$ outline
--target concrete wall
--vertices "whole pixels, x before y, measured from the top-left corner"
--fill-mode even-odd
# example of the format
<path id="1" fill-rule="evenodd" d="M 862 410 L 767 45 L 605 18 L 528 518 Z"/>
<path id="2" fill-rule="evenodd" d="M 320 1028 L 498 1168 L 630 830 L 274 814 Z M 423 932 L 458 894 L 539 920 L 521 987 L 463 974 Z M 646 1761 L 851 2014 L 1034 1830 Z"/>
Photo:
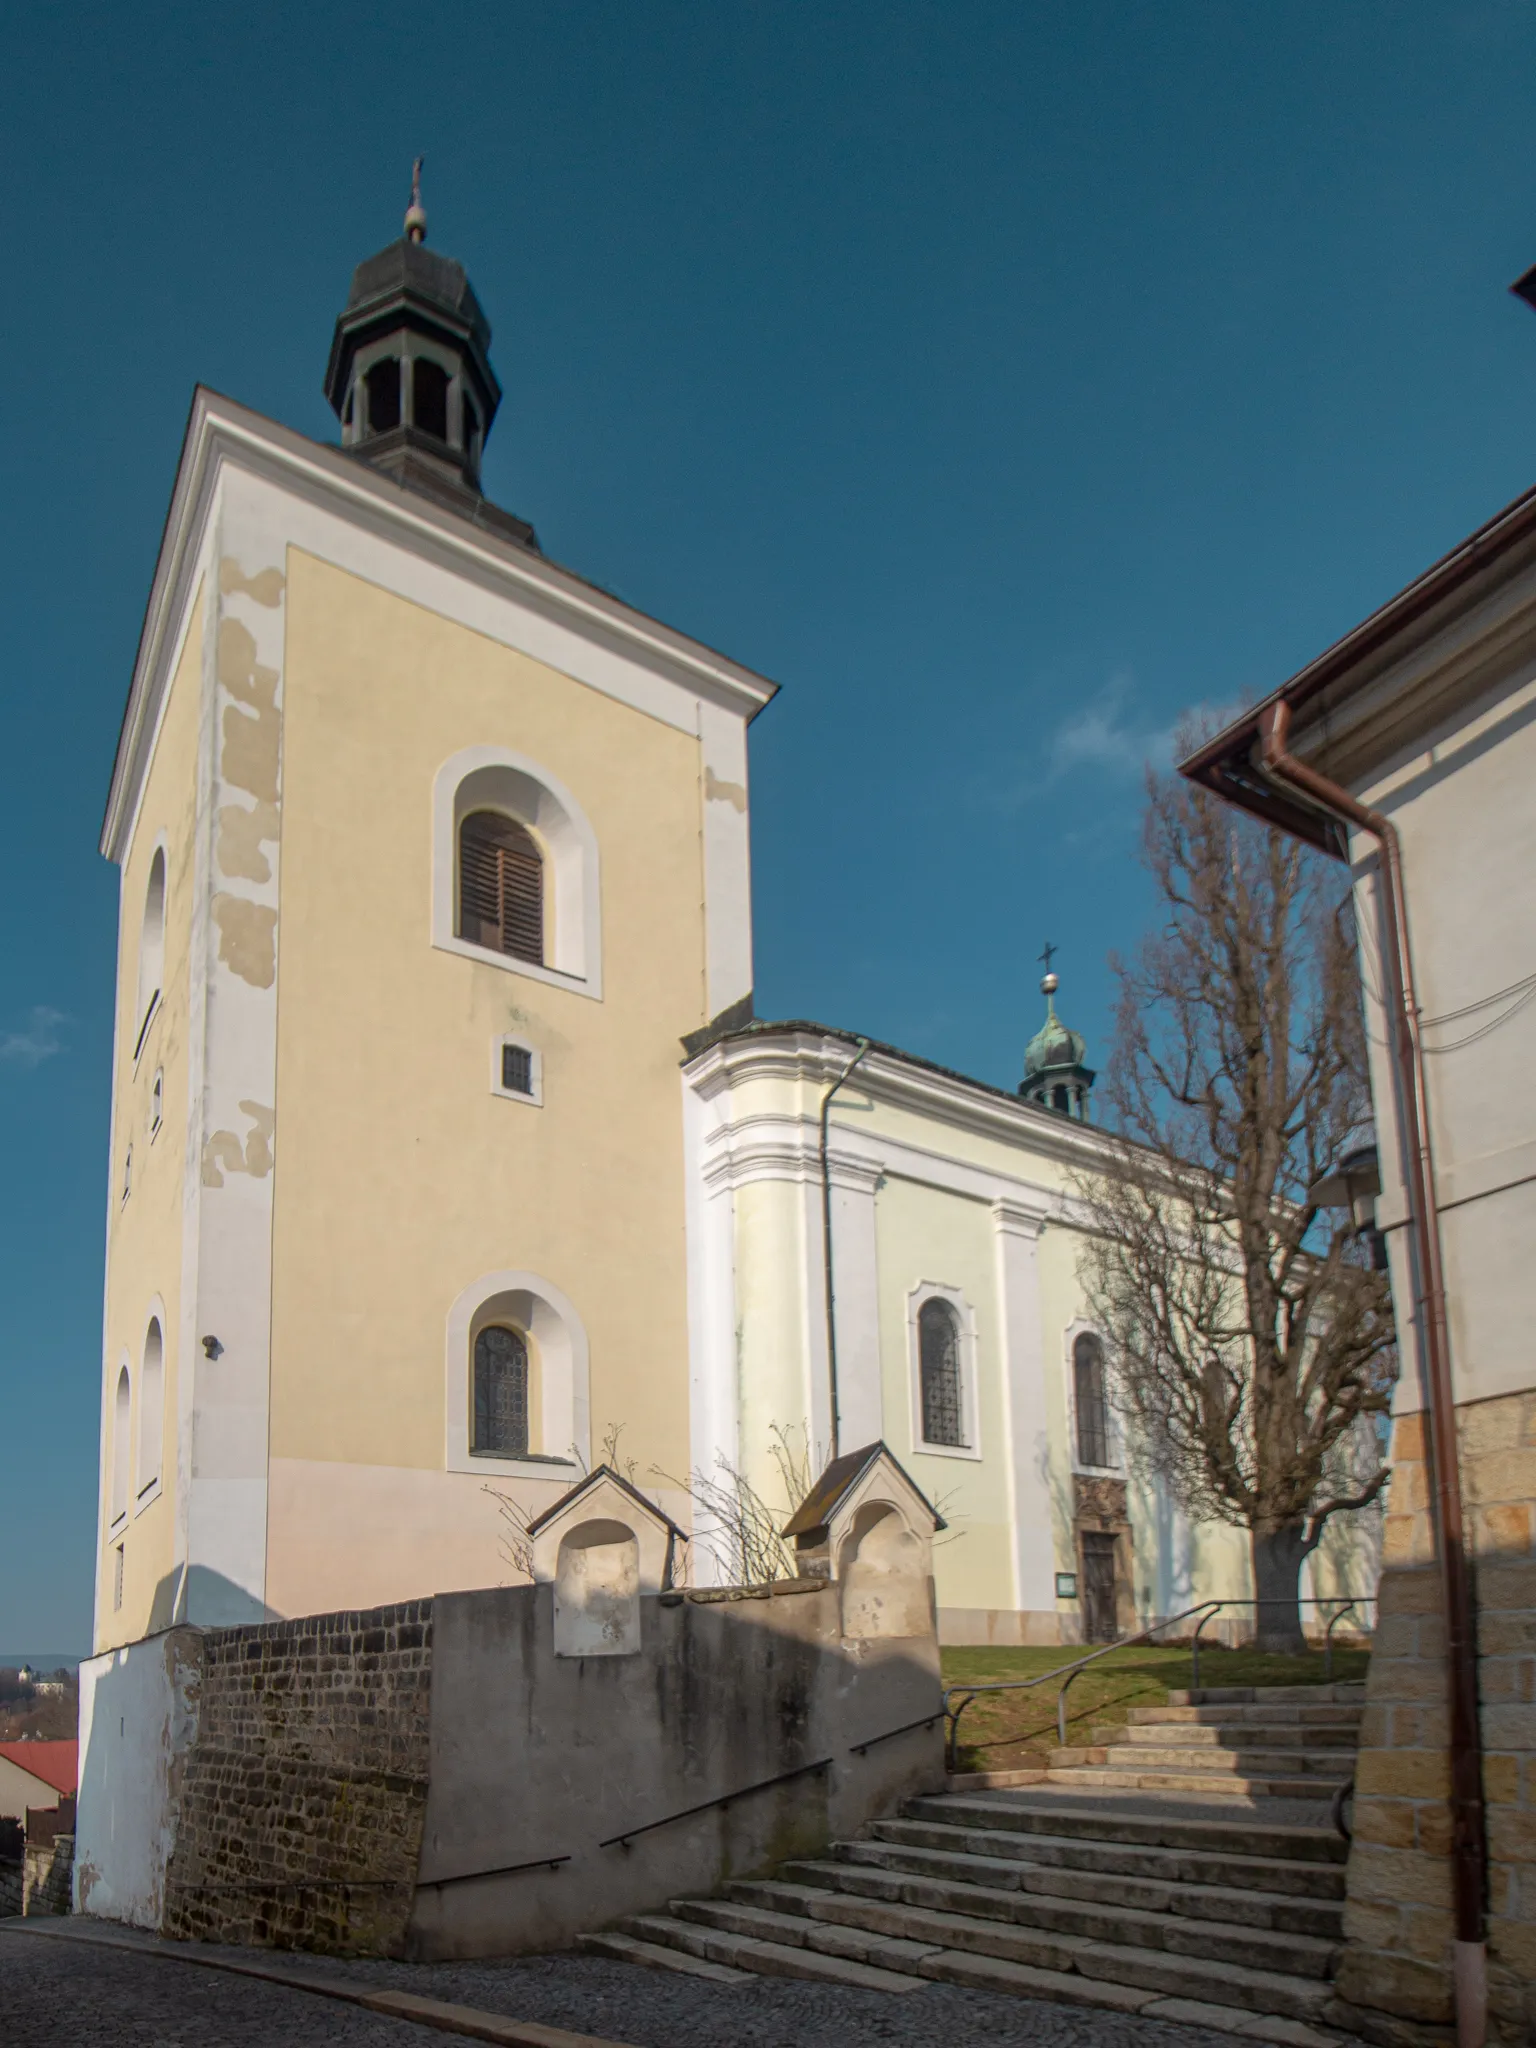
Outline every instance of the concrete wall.
<path id="1" fill-rule="evenodd" d="M 80 1667 L 79 1766 L 74 1889 L 78 1911 L 149 1928 L 161 1927 L 164 1909 L 166 1868 L 174 1839 L 174 1814 L 187 1755 L 196 1735 L 203 1640 L 196 1629 L 179 1628 L 83 1662 Z"/>
<path id="2" fill-rule="evenodd" d="M 940 1686 L 925 1533 L 866 1550 L 864 1509 L 843 1546 L 848 1585 L 817 1577 L 758 1591 L 632 1592 L 635 1616 L 594 1654 L 560 1654 L 555 1630 L 556 1584 L 440 1596 L 436 1601 L 219 1631 L 180 1630 L 84 1666 L 79 1909 L 190 1938 L 433 1957 L 518 1953 L 555 1947 L 618 1917 L 824 1847 L 913 1792 L 942 1785 Z M 910 1525 L 888 1509 L 870 1527 L 897 1536 Z"/>
<path id="3" fill-rule="evenodd" d="M 431 1778 L 409 1952 L 430 1959 L 563 1947 L 581 1932 L 800 1854 L 811 1854 L 912 1792 L 942 1785 L 941 1726 L 910 1729 L 855 1756 L 854 1747 L 939 1711 L 937 1648 L 932 1636 L 842 1641 L 839 1586 L 819 1580 L 793 1582 L 753 1593 L 677 1593 L 643 1598 L 637 1655 L 570 1659 L 554 1654 L 551 1585 L 442 1596 L 435 1602 Z M 687 1810 L 738 1792 L 745 1796 L 688 1816 Z M 627 1847 L 613 1838 L 644 1827 Z"/>

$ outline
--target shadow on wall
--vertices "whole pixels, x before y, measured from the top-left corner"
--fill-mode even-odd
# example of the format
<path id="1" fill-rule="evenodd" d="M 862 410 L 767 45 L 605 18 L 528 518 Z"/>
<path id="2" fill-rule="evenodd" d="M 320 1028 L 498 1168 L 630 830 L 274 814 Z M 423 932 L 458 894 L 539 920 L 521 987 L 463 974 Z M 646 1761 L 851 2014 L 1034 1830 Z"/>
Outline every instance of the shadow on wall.
<path id="1" fill-rule="evenodd" d="M 670 1584 L 679 1530 L 618 1474 L 597 1470 L 531 1527 L 536 1583 L 375 1610 L 217 1630 L 179 1629 L 95 1661 L 81 1791 L 82 1909 L 197 1938 L 434 1957 L 519 1953 L 560 1946 L 619 1917 L 807 1853 L 942 1780 L 941 1706 L 931 1561 L 934 1510 L 878 1444 L 830 1467 L 792 1528 L 803 1575 L 768 1588 L 685 1590 Z"/>
<path id="2" fill-rule="evenodd" d="M 274 1610 L 219 1572 L 205 1566 L 180 1567 L 160 1578 L 153 1596 L 147 1634 L 153 1636 L 181 1623 L 205 1628 L 239 1626 L 275 1618 Z"/>

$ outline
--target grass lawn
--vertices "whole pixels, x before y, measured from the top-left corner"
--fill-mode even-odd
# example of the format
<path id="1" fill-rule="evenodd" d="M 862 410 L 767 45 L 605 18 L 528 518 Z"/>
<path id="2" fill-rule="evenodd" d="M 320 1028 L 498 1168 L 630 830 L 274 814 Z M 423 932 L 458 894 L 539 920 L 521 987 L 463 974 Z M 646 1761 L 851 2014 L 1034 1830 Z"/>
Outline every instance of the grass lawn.
<path id="1" fill-rule="evenodd" d="M 1124 1723 L 1128 1707 L 1166 1705 L 1168 1691 L 1191 1685 L 1191 1658 L 1188 1648 L 1143 1645 L 1110 1653 L 1081 1672 L 1068 1690 L 1068 1745 L 1088 1745 L 1094 1727 Z M 990 1770 L 1017 1768 L 1032 1761 L 1030 1753 L 1056 1747 L 1057 1682 L 1048 1680 L 1030 1690 L 980 1696 L 961 1719 L 960 1768 Z M 1207 1687 L 1324 1683 L 1324 1661 L 1321 1652 L 1287 1656 L 1201 1645 L 1201 1685 Z M 1071 1646 L 1043 1648 L 948 1647 L 941 1652 L 945 1687 L 1037 1677 L 1072 1663 Z M 1370 1655 L 1367 1649 L 1335 1647 L 1332 1672 L 1336 1682 L 1364 1681 Z"/>

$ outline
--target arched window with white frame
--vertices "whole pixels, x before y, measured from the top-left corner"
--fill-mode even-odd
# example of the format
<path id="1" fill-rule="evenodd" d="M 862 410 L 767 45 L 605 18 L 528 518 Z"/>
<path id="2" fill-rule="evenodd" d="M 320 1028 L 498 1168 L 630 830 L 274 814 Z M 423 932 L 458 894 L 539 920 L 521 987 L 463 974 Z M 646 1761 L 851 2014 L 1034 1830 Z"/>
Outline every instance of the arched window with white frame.
<path id="1" fill-rule="evenodd" d="M 581 1321 L 568 1297 L 541 1276 L 523 1271 L 488 1272 L 464 1290 L 448 1311 L 446 1334 L 446 1470 L 558 1478 L 563 1470 L 574 1476 L 588 1464 L 590 1451 L 588 1343 Z"/>
<path id="2" fill-rule="evenodd" d="M 162 1328 L 158 1316 L 151 1316 L 145 1336 L 140 1374 L 139 1426 L 135 1500 L 142 1501 L 159 1486 L 163 1453 L 164 1399 L 164 1348 Z"/>
<path id="3" fill-rule="evenodd" d="M 601 901 L 596 834 L 572 793 L 540 764 L 499 747 L 480 744 L 457 753 L 439 768 L 433 792 L 432 945 L 599 1000 L 602 996 Z"/>
<path id="4" fill-rule="evenodd" d="M 165 952 L 166 887 L 167 868 L 164 846 L 157 846 L 151 862 L 140 932 L 135 1028 L 135 1059 L 141 1048 L 145 1029 L 163 991 Z"/>
<path id="5" fill-rule="evenodd" d="M 129 1496 L 131 1444 L 131 1386 L 129 1368 L 123 1363 L 117 1376 L 113 1402 L 110 1486 L 111 1519 L 114 1526 L 127 1516 Z"/>

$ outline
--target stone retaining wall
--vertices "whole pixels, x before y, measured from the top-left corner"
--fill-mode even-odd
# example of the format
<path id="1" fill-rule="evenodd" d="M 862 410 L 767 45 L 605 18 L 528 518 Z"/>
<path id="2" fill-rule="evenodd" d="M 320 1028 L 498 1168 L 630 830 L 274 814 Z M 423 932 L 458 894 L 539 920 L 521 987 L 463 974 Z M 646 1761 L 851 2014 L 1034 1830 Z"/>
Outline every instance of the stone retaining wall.
<path id="1" fill-rule="evenodd" d="M 174 1848 L 166 1874 L 164 1931 L 180 1937 L 349 1951 L 394 1952 L 411 1912 L 426 1796 L 429 1758 L 432 1602 L 418 1601 L 387 1608 L 208 1632 L 202 1638 L 196 1737 L 188 1752 L 174 1819 Z"/>
<path id="2" fill-rule="evenodd" d="M 1361 1738 L 1339 1992 L 1361 2032 L 1383 2044 L 1448 2039 L 1452 2020 L 1450 1828 L 1447 1685 L 1438 1572 L 1435 1566 L 1422 1415 L 1407 1415 L 1395 1425 L 1380 1601 Z M 1536 2022 L 1536 1393 L 1522 1393 L 1469 1405 L 1458 1411 L 1463 1484 L 1473 1560 L 1490 1863 L 1488 1937 L 1491 2040 L 1525 2044 Z"/>

